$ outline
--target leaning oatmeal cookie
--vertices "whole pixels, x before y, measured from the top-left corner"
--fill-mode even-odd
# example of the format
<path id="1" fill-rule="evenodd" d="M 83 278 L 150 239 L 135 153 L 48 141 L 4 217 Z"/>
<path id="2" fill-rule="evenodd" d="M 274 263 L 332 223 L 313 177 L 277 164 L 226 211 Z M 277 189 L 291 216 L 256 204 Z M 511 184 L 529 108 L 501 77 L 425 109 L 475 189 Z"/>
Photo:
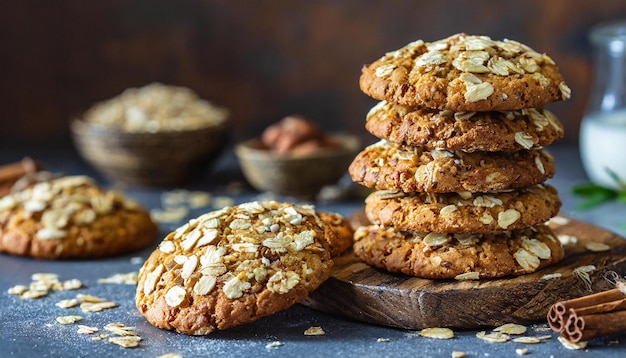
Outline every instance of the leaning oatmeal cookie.
<path id="1" fill-rule="evenodd" d="M 365 128 L 374 136 L 394 142 L 414 146 L 421 146 L 428 150 L 438 149 L 461 150 L 466 152 L 485 151 L 516 151 L 526 149 L 538 149 L 562 138 L 564 134 L 563 127 L 554 114 L 547 110 L 535 109 L 523 109 L 518 111 L 462 112 L 443 111 L 409 107 L 382 101 L 368 112 Z"/>
<path id="2" fill-rule="evenodd" d="M 400 192 L 378 191 L 369 195 L 365 202 L 365 212 L 371 223 L 395 227 L 399 229 L 426 232 L 467 233 L 479 233 L 483 234 L 506 230 L 514 230 L 546 222 L 558 213 L 561 203 L 556 189 L 548 185 L 539 184 L 531 187 L 504 192 L 492 193 L 472 193 L 468 192 L 450 193 L 419 193 L 407 194 Z"/>
<path id="3" fill-rule="evenodd" d="M 148 246 L 154 242 L 158 234 L 158 227 L 151 219 L 147 211 L 134 202 L 117 193 L 99 188 L 92 179 L 84 176 L 69 176 L 40 182 L 0 198 L 0 252 L 46 259 L 77 259 L 98 258 L 128 253 Z"/>
<path id="4" fill-rule="evenodd" d="M 513 152 L 474 152 L 452 151 L 444 149 L 426 150 L 422 147 L 405 146 L 383 140 L 369 146 L 357 155 L 348 168 L 353 181 L 364 186 L 381 190 L 400 190 L 407 193 L 418 192 L 454 192 L 463 191 L 480 192 L 497 191 L 525 187 L 544 182 L 553 176 L 555 170 L 552 157 L 541 150 L 524 150 Z"/>
<path id="5" fill-rule="evenodd" d="M 157 327 L 192 335 L 203 335 L 254 321 L 259 318 L 284 310 L 303 299 L 329 277 L 332 261 L 325 240 L 325 226 L 311 205 L 295 205 L 270 201 L 266 202 L 250 202 L 208 213 L 190 221 L 167 236 L 145 262 L 139 274 L 136 296 L 136 305 L 149 322 Z"/>
<path id="6" fill-rule="evenodd" d="M 537 53 L 526 45 L 511 40 L 495 41 L 485 36 L 472 36 L 464 34 L 457 34 L 444 39 L 430 43 L 419 40 L 411 43 L 400 49 L 386 54 L 371 64 L 364 66 L 360 80 L 360 87 L 365 93 L 374 98 L 404 105 L 444 110 L 463 111 L 517 110 L 524 108 L 542 108 L 550 102 L 568 99 L 571 92 L 552 59 L 544 54 Z"/>
<path id="7" fill-rule="evenodd" d="M 521 275 L 531 273 L 558 262 L 564 257 L 564 250 L 552 231 L 544 224 L 513 231 L 508 231 L 492 234 L 449 234 L 412 232 L 374 225 L 361 227 L 355 234 L 354 253 L 362 260 L 371 265 L 391 272 L 431 279 L 448 279 L 455 278 L 460 280 L 501 277 L 511 275 Z"/>
<path id="8" fill-rule="evenodd" d="M 318 215 L 329 228 L 326 231 L 326 237 L 330 252 L 332 257 L 339 256 L 347 250 L 352 247 L 353 241 L 354 230 L 350 222 L 341 215 L 336 213 L 328 212 L 320 212 Z"/>

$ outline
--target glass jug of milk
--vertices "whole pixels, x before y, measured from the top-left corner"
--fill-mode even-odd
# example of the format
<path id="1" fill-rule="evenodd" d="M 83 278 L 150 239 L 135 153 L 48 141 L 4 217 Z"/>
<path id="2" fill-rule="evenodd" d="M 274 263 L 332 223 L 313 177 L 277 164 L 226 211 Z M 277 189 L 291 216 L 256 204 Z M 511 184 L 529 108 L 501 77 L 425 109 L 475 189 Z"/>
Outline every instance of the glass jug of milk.
<path id="1" fill-rule="evenodd" d="M 626 182 L 626 20 L 598 26 L 592 29 L 589 36 L 594 52 L 595 77 L 586 112 L 582 120 L 580 130 L 580 151 L 584 168 L 590 180 L 597 184 L 618 189 L 618 184 L 608 172 L 613 172 Z"/>

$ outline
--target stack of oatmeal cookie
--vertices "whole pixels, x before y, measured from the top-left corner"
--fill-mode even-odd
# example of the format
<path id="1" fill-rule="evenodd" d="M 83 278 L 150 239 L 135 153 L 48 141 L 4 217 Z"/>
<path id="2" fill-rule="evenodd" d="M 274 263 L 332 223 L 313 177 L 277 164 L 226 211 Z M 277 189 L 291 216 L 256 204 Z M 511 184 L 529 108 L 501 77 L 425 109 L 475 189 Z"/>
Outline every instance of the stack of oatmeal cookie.
<path id="1" fill-rule="evenodd" d="M 371 265 L 391 271 L 426 278 L 479 279 L 531 273 L 562 259 L 563 249 L 545 222 L 557 214 L 561 205 L 556 189 L 542 183 L 554 175 L 553 159 L 541 148 L 563 137 L 563 128 L 555 116 L 543 108 L 548 103 L 569 98 L 570 91 L 551 58 L 515 41 L 493 41 L 489 37 L 458 34 L 430 44 L 419 40 L 384 56 L 363 68 L 359 86 L 367 95 L 382 101 L 367 114 L 366 129 L 382 141 L 365 148 L 354 160 L 349 169 L 352 179 L 359 184 L 378 190 L 366 199 L 365 213 L 373 225 L 360 228 L 355 235 L 354 251 L 357 256 Z"/>

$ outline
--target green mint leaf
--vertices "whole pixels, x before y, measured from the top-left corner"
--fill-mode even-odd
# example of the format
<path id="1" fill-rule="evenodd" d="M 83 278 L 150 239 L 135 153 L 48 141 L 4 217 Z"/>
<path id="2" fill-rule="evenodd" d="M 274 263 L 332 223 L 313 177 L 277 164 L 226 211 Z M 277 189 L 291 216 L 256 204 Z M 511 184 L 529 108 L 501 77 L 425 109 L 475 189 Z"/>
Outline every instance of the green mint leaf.
<path id="1" fill-rule="evenodd" d="M 586 195 L 585 200 L 576 207 L 576 210 L 581 211 L 588 210 L 615 198 L 617 194 L 613 191 L 598 191 L 595 193 L 590 195 Z"/>
<path id="2" fill-rule="evenodd" d="M 577 185 L 572 188 L 572 193 L 576 195 L 584 196 L 588 196 L 603 195 L 608 196 L 612 195 L 615 197 L 617 195 L 613 189 L 607 188 L 599 185 L 593 184 L 580 184 L 582 185 Z"/>
<path id="3" fill-rule="evenodd" d="M 610 177 L 619 185 L 621 189 L 626 190 L 626 182 L 623 181 L 614 171 L 607 167 L 605 167 L 605 170 Z"/>

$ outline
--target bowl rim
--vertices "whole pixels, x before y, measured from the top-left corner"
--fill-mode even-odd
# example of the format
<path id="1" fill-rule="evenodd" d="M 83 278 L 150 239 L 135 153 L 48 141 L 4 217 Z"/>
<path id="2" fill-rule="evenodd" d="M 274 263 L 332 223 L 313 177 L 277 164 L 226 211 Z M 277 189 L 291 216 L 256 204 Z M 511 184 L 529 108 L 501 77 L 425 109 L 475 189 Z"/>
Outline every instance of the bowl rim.
<path id="1" fill-rule="evenodd" d="M 304 160 L 326 158 L 349 154 L 356 154 L 360 148 L 360 140 L 356 135 L 344 132 L 331 132 L 326 134 L 339 141 L 340 146 L 327 147 L 323 147 L 310 154 L 293 156 L 289 154 L 280 155 L 265 148 L 259 148 L 261 145 L 261 139 L 257 137 L 252 138 L 239 142 L 235 146 L 235 153 L 241 159 L 245 158 L 252 159 L 274 160 L 289 161 L 300 161 Z"/>
<path id="2" fill-rule="evenodd" d="M 106 124 L 88 122 L 81 118 L 74 118 L 70 124 L 70 128 L 73 133 L 77 135 L 84 135 L 90 132 L 98 134 L 110 135 L 114 135 L 137 136 L 135 137 L 160 135 L 169 136 L 183 135 L 193 133 L 199 133 L 217 131 L 222 131 L 226 129 L 230 126 L 230 119 L 228 118 L 221 122 L 215 125 L 185 130 L 160 130 L 156 132 L 126 131 L 117 127 L 105 125 Z"/>

